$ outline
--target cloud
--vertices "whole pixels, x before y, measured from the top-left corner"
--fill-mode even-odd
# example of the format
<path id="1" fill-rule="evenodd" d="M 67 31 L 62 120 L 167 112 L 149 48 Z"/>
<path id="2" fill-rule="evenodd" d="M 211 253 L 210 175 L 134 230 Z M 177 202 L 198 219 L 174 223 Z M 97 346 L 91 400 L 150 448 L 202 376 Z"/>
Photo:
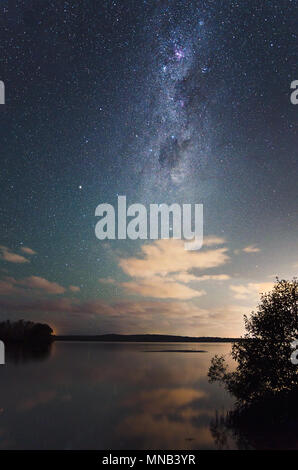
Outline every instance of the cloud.
<path id="1" fill-rule="evenodd" d="M 132 293 L 142 295 L 140 296 L 148 297 L 166 299 L 170 298 L 175 299 L 189 299 L 201 296 L 207 293 L 202 290 L 198 291 L 188 287 L 183 284 L 170 280 L 164 279 L 161 277 L 157 277 L 151 279 L 141 280 L 134 282 L 126 282 L 120 283 L 120 286 L 124 288 L 128 291 Z"/>
<path id="2" fill-rule="evenodd" d="M 179 272 L 181 273 L 173 274 L 172 274 L 171 278 L 168 278 L 169 280 L 176 281 L 184 283 L 188 283 L 193 281 L 197 281 L 198 277 L 193 274 L 191 274 L 187 272 Z"/>
<path id="3" fill-rule="evenodd" d="M 14 263 L 27 263 L 30 261 L 21 255 L 14 253 L 7 248 L 8 247 L 1 246 L 0 248 L 1 252 L 1 256 L 3 260 Z"/>
<path id="4" fill-rule="evenodd" d="M 261 251 L 260 248 L 259 248 L 254 245 L 249 245 L 242 249 L 243 252 L 248 253 L 256 253 Z"/>
<path id="5" fill-rule="evenodd" d="M 230 279 L 230 276 L 225 274 L 196 276 L 185 272 L 165 276 L 154 276 L 149 279 L 139 279 L 133 282 L 119 282 L 111 278 L 100 278 L 99 282 L 103 284 L 112 285 L 116 285 L 123 288 L 130 293 L 140 295 L 147 297 L 169 299 L 190 299 L 195 297 L 199 297 L 207 293 L 203 290 L 199 291 L 184 285 L 190 282 L 217 281 L 224 281 Z"/>
<path id="6" fill-rule="evenodd" d="M 209 309 L 200 307 L 190 300 L 122 300 L 110 303 L 101 300 L 81 301 L 77 299 L 63 297 L 26 299 L 15 296 L 14 298 L 0 298 L 0 316 L 7 315 L 16 318 L 26 314 L 38 321 L 46 319 L 48 314 L 51 313 L 51 320 L 59 331 L 63 330 L 67 333 L 71 333 L 74 325 L 78 325 L 78 332 L 90 331 L 94 334 L 102 332 L 128 333 L 153 333 L 196 336 L 224 336 L 235 337 L 243 332 L 243 313 L 248 313 L 248 307 L 223 304 L 220 308 Z"/>
<path id="7" fill-rule="evenodd" d="M 252 296 L 256 296 L 258 294 L 264 293 L 269 291 L 273 289 L 274 283 L 272 282 L 265 282 L 261 283 L 253 283 L 234 285 L 230 285 L 229 288 L 233 291 L 234 295 L 234 298 L 239 299 L 246 299 Z"/>
<path id="8" fill-rule="evenodd" d="M 198 282 L 209 281 L 222 281 L 229 280 L 230 276 L 226 274 L 210 275 L 194 276 L 196 275 L 181 272 L 181 273 L 172 275 L 174 276 L 172 277 L 178 281 L 186 283 L 194 281 Z"/>
<path id="9" fill-rule="evenodd" d="M 223 247 L 214 249 L 196 251 L 188 251 L 184 249 L 184 242 L 181 240 L 169 239 L 162 239 L 149 244 L 144 244 L 138 257 L 123 258 L 119 258 L 119 265 L 125 273 L 135 280 L 118 284 L 128 292 L 132 294 L 136 294 L 146 297 L 165 299 L 175 299 L 186 300 L 204 295 L 206 292 L 202 290 L 199 291 L 185 285 L 191 281 L 223 280 L 227 279 L 228 275 L 210 275 L 198 276 L 187 271 L 196 269 L 200 270 L 220 266 L 228 261 L 227 248 Z M 213 237 L 206 237 L 206 245 L 211 246 L 224 243 L 224 239 Z M 116 282 L 107 280 L 103 281 L 100 282 Z"/>
<path id="10" fill-rule="evenodd" d="M 174 318 L 180 317 L 181 315 L 187 318 L 197 315 L 205 314 L 206 311 L 195 306 L 190 305 L 186 302 L 144 301 L 133 301 L 123 300 L 116 302 L 110 304 L 101 300 L 95 300 L 82 302 L 72 299 L 63 297 L 58 299 L 38 299 L 27 301 L 20 301 L 16 299 L 1 301 L 1 306 L 7 308 L 8 311 L 16 311 L 21 310 L 27 312 L 46 312 L 67 313 L 78 314 L 83 317 L 87 315 L 103 315 L 111 318 L 113 317 L 122 318 L 123 316 L 132 317 L 136 316 L 139 320 L 161 314 L 165 314 Z"/>
<path id="11" fill-rule="evenodd" d="M 226 253 L 228 249 L 224 247 L 205 251 L 204 250 L 196 251 L 188 251 L 184 249 L 184 243 L 182 240 L 168 239 L 161 239 L 149 244 L 144 244 L 141 249 L 141 254 L 142 258 L 133 257 L 124 259 L 119 259 L 119 265 L 125 273 L 132 277 L 147 278 L 157 275 L 165 276 L 171 273 L 184 272 L 194 268 L 203 269 L 218 267 L 224 264 L 230 259 Z"/>
<path id="12" fill-rule="evenodd" d="M 21 280 L 15 282 L 18 284 L 24 286 L 28 288 L 41 290 L 44 291 L 49 294 L 60 294 L 65 293 L 66 289 L 55 282 L 51 282 L 44 278 L 36 276 L 31 276 Z"/>
<path id="13" fill-rule="evenodd" d="M 28 247 L 21 247 L 21 250 L 25 253 L 29 255 L 33 255 L 37 254 L 34 250 Z"/>
<path id="14" fill-rule="evenodd" d="M 203 246 L 211 246 L 222 245 L 226 243 L 226 241 L 224 238 L 215 236 L 205 236 L 203 242 Z"/>
<path id="15" fill-rule="evenodd" d="M 0 280 L 0 295 L 5 295 L 13 293 L 15 293 L 15 288 L 14 283 L 7 279 L 8 280 Z"/>
<path id="16" fill-rule="evenodd" d="M 230 276 L 224 274 L 214 275 L 204 275 L 198 277 L 192 274 L 180 272 L 181 273 L 164 276 L 153 276 L 149 279 L 139 279 L 133 282 L 122 282 L 117 284 L 129 292 L 141 295 L 145 297 L 160 298 L 164 299 L 168 298 L 177 299 L 189 299 L 202 296 L 207 293 L 203 290 L 196 290 L 185 285 L 190 282 L 198 282 L 214 280 L 217 281 L 221 281 L 230 279 Z M 115 280 L 106 279 L 106 283 L 116 283 Z"/>
<path id="17" fill-rule="evenodd" d="M 107 284 L 114 284 L 117 282 L 114 279 L 110 278 L 101 278 L 98 280 L 100 283 Z"/>
<path id="18" fill-rule="evenodd" d="M 69 288 L 70 291 L 74 292 L 78 292 L 80 291 L 80 287 L 78 286 L 70 285 Z"/>
<path id="19" fill-rule="evenodd" d="M 0 295 L 9 295 L 9 294 L 21 296 L 22 295 L 28 298 L 28 295 L 30 295 L 38 293 L 43 292 L 47 294 L 61 294 L 66 293 L 67 289 L 55 282 L 48 281 L 47 279 L 37 276 L 32 276 L 21 279 L 18 280 L 12 277 L 8 276 L 1 280 L 0 281 Z M 79 286 L 70 285 L 68 288 L 70 291 L 75 293 L 81 291 Z"/>

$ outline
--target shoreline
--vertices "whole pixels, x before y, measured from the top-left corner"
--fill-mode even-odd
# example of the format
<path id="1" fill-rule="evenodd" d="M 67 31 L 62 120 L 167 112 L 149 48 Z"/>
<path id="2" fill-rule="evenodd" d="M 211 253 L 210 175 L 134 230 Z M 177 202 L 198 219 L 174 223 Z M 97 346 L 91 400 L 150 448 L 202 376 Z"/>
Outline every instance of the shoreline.
<path id="1" fill-rule="evenodd" d="M 145 343 L 143 342 L 152 343 L 154 342 L 159 343 L 232 343 L 240 340 L 240 338 L 231 338 L 209 337 L 196 337 L 164 335 L 156 335 L 152 334 L 144 335 L 126 335 L 108 334 L 103 335 L 57 335 L 53 337 L 53 341 L 69 341 L 92 342 L 131 342 L 138 343 L 136 342 Z"/>

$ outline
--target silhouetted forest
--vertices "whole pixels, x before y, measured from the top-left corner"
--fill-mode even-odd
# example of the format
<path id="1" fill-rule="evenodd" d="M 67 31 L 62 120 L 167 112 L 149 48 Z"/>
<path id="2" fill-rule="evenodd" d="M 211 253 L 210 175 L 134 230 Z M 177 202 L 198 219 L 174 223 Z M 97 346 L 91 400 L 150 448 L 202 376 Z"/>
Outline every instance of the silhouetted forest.
<path id="1" fill-rule="evenodd" d="M 0 338 L 5 344 L 14 343 L 26 344 L 43 343 L 50 343 L 53 339 L 52 335 L 53 331 L 49 325 L 40 323 L 35 323 L 31 321 L 19 320 L 20 321 L 11 322 L 8 320 L 0 323 Z"/>

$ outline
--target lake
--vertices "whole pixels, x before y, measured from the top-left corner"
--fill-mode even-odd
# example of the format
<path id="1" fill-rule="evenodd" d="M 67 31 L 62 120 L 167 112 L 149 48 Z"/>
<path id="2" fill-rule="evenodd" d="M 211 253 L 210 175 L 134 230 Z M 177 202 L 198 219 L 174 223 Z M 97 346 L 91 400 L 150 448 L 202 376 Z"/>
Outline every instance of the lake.
<path id="1" fill-rule="evenodd" d="M 37 355 L 7 354 L 6 365 L 0 367 L 0 449 L 7 449 L 196 449 L 237 448 L 232 436 L 220 440 L 213 426 L 233 405 L 234 400 L 218 384 L 209 384 L 206 376 L 212 357 L 216 354 L 228 355 L 231 349 L 231 343 L 113 343 L 89 342 L 55 342 L 47 353 Z"/>

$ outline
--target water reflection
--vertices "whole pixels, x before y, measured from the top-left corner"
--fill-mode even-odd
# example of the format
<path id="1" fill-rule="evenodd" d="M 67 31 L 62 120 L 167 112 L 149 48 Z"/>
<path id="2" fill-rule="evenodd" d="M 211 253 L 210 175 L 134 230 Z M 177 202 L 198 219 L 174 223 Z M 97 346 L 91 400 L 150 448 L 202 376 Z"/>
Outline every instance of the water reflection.
<path id="1" fill-rule="evenodd" d="M 266 397 L 262 401 L 253 403 L 249 405 L 236 407 L 225 414 L 217 414 L 215 419 L 211 421 L 210 429 L 215 442 L 218 448 L 227 449 L 231 441 L 237 444 L 237 448 L 245 450 L 256 449 L 278 449 L 283 450 L 287 449 L 298 450 L 298 419 L 297 396 L 296 392 L 286 392 L 270 397 Z"/>
<path id="2" fill-rule="evenodd" d="M 19 344 L 15 343 L 17 344 L 12 344 L 6 345 L 5 351 L 6 359 L 7 363 L 22 364 L 29 361 L 36 361 L 40 360 L 41 361 L 46 359 L 50 356 L 52 347 L 52 343 L 40 344 L 35 344 L 31 345 L 27 344 Z"/>
<path id="3" fill-rule="evenodd" d="M 61 343 L 53 343 L 51 349 L 40 356 L 7 354 L 7 364 L 0 368 L 0 448 L 5 449 L 208 449 L 220 447 L 210 426 L 216 412 L 223 413 L 232 407 L 233 401 L 218 385 L 209 384 L 206 376 L 211 358 L 216 354 L 227 354 L 231 348 L 229 344 L 178 344 L 110 343 Z M 229 448 L 236 448 L 236 440 L 230 439 Z"/>

